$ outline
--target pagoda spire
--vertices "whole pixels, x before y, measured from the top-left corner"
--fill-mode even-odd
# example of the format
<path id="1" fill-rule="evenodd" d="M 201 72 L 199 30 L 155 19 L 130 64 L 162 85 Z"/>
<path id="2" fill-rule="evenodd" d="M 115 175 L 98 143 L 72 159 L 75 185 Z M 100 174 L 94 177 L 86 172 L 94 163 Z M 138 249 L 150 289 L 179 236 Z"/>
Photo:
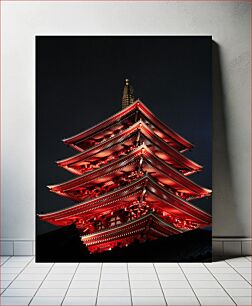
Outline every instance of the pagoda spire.
<path id="1" fill-rule="evenodd" d="M 127 107 L 131 104 L 133 104 L 134 100 L 134 91 L 132 85 L 129 84 L 129 79 L 125 79 L 125 83 L 123 91 L 122 104 L 122 109 L 123 109 Z"/>

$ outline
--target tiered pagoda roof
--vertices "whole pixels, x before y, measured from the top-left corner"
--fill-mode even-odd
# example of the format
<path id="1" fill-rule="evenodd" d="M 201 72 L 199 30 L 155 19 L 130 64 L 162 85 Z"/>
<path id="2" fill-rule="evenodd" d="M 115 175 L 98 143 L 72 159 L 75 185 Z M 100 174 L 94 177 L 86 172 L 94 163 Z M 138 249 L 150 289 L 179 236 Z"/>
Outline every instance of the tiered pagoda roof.
<path id="1" fill-rule="evenodd" d="M 211 196 L 211 190 L 200 186 L 188 178 L 188 175 L 201 171 L 203 167 L 184 156 L 182 152 L 192 149 L 193 145 L 163 123 L 139 100 L 133 101 L 132 95 L 133 90 L 126 89 L 130 82 L 126 82 L 124 93 L 131 95 L 123 98 L 123 109 L 106 120 L 83 132 L 64 140 L 64 143 L 80 152 L 76 155 L 56 162 L 60 166 L 78 176 L 66 182 L 48 186 L 52 192 L 78 202 L 70 207 L 54 212 L 39 215 L 40 219 L 58 226 L 64 226 L 74 223 L 81 233 L 83 242 L 88 248 L 90 252 L 100 252 L 114 248 L 126 246 L 137 240 L 141 242 L 150 239 L 168 236 L 211 224 L 211 216 L 191 203 L 190 200 Z"/>
<path id="2" fill-rule="evenodd" d="M 140 119 L 145 123 L 150 126 L 154 133 L 159 136 L 162 140 L 179 151 L 182 152 L 193 148 L 193 145 L 188 141 L 177 133 L 171 129 L 158 119 L 138 98 L 134 103 L 125 108 L 114 115 L 93 127 L 83 132 L 77 134 L 69 138 L 63 140 L 64 143 L 70 146 L 79 151 L 82 151 L 89 147 L 106 140 L 120 133 L 124 130 L 131 126 L 135 123 Z"/>

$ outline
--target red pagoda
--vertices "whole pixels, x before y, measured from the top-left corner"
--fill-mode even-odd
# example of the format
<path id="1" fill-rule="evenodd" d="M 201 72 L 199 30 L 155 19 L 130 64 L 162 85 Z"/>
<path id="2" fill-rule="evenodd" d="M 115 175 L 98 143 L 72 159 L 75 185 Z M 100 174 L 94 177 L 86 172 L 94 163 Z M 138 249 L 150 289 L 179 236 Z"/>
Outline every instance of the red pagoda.
<path id="1" fill-rule="evenodd" d="M 82 241 L 91 253 L 103 252 L 118 247 L 125 247 L 136 241 L 143 242 L 164 237 L 211 225 L 211 216 L 207 213 L 193 205 L 190 201 L 196 199 L 211 196 L 211 190 L 202 187 L 190 180 L 187 176 L 202 170 L 202 166 L 185 157 L 182 153 L 193 148 L 193 145 L 159 120 L 139 99 L 134 101 L 133 90 L 127 79 L 124 88 L 121 111 L 93 127 L 69 138 L 63 140 L 64 143 L 77 150 L 78 154 L 57 162 L 59 166 L 77 175 L 74 179 L 58 184 L 48 186 L 50 191 L 79 203 L 70 207 L 54 212 L 39 215 L 39 219 L 58 226 L 67 226 L 74 223 L 80 233 Z"/>

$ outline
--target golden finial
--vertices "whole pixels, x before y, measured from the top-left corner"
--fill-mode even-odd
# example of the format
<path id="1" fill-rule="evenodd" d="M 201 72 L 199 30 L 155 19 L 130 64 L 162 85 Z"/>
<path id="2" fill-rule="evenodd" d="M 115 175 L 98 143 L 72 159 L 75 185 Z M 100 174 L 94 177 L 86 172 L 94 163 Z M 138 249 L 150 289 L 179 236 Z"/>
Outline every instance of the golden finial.
<path id="1" fill-rule="evenodd" d="M 130 85 L 129 80 L 127 77 L 125 80 L 125 83 L 123 91 L 122 103 L 122 107 L 123 109 L 127 107 L 131 104 L 133 104 L 134 100 L 134 91 L 132 86 Z"/>

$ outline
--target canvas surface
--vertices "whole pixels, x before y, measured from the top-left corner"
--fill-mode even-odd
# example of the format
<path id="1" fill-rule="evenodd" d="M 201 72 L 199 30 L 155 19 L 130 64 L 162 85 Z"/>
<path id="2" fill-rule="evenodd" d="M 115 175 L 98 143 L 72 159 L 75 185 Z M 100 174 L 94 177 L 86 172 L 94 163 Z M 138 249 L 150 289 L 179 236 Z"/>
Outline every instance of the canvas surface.
<path id="1" fill-rule="evenodd" d="M 153 37 L 107 37 L 89 36 L 47 37 L 37 36 L 36 41 L 36 235 L 36 260 L 60 262 L 89 261 L 135 262 L 152 261 L 211 261 L 211 202 L 212 168 L 211 161 L 212 139 L 211 130 L 212 94 L 211 57 L 212 37 L 171 37 L 167 36 Z"/>

